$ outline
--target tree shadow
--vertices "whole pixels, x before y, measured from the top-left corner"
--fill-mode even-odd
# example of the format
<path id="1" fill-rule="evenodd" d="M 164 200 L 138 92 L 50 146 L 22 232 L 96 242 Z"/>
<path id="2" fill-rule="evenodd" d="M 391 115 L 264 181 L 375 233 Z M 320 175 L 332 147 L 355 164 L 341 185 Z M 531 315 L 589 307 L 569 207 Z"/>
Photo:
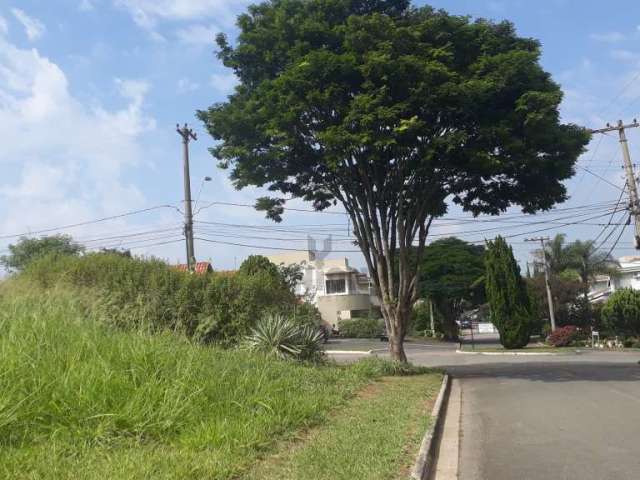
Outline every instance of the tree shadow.
<path id="1" fill-rule="evenodd" d="M 541 382 L 640 382 L 640 366 L 636 363 L 616 363 L 566 362 L 560 363 L 536 362 L 534 363 L 511 363 L 460 365 L 444 366 L 440 367 L 447 371 L 454 378 L 462 380 L 466 379 L 489 378 L 496 379 L 515 379 Z"/>

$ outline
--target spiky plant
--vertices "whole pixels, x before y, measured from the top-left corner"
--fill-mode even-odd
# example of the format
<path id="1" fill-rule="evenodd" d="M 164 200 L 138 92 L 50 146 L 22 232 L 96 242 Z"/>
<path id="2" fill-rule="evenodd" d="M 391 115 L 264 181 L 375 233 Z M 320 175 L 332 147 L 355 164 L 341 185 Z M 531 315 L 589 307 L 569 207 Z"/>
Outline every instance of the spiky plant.
<path id="1" fill-rule="evenodd" d="M 281 315 L 268 315 L 259 321 L 246 338 L 244 344 L 249 350 L 262 353 L 284 359 L 311 360 L 318 359 L 321 355 L 324 338 L 323 333 L 318 329 L 308 326 L 300 326 L 290 319 Z"/>

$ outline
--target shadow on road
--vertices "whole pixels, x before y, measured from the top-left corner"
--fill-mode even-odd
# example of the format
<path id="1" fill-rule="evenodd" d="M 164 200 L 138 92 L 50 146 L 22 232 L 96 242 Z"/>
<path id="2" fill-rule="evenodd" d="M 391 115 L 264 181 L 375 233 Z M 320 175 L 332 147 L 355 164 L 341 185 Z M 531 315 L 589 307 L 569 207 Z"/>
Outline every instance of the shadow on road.
<path id="1" fill-rule="evenodd" d="M 511 379 L 518 379 L 543 382 L 593 382 L 622 381 L 636 382 L 640 381 L 640 365 L 627 363 L 608 363 L 604 364 L 586 363 L 553 363 L 535 362 L 537 363 L 522 364 L 508 363 L 446 366 L 442 367 L 455 378 L 464 379 L 476 378 Z"/>

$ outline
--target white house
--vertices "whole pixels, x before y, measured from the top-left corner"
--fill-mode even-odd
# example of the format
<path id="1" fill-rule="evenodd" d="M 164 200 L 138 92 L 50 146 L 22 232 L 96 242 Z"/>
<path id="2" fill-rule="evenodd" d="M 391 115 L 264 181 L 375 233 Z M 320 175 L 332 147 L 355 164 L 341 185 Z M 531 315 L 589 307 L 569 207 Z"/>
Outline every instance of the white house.
<path id="1" fill-rule="evenodd" d="M 592 303 L 604 303 L 612 293 L 617 290 L 623 288 L 631 288 L 635 290 L 640 290 L 640 256 L 625 256 L 618 259 L 619 267 L 616 274 L 612 276 L 604 275 L 597 276 L 591 284 L 589 294 L 589 298 Z"/>
<path id="2" fill-rule="evenodd" d="M 371 310 L 378 310 L 380 303 L 376 296 L 368 275 L 350 266 L 347 258 L 333 259 L 319 259 L 313 251 L 306 251 L 280 254 L 266 257 L 276 265 L 286 265 L 299 264 L 302 269 L 303 277 L 296 287 L 295 293 L 317 307 L 324 322 L 331 326 L 336 326 L 340 320 L 349 319 L 355 316 L 367 316 Z"/>

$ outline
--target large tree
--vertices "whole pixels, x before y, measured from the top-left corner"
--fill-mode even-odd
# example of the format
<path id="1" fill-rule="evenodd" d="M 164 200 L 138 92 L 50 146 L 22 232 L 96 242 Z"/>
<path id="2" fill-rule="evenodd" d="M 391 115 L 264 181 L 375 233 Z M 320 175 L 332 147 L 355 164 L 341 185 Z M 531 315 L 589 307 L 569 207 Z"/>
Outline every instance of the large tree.
<path id="1" fill-rule="evenodd" d="M 450 237 L 435 241 L 425 247 L 419 275 L 419 295 L 429 298 L 433 302 L 443 317 L 442 328 L 445 339 L 457 339 L 457 328 L 456 321 L 462 310 L 463 301 L 476 305 L 484 301 L 484 284 L 481 280 L 485 274 L 484 249 L 483 245 L 474 245 L 454 237 Z"/>
<path id="2" fill-rule="evenodd" d="M 527 213 L 549 208 L 567 197 L 562 181 L 572 176 L 574 163 L 590 136 L 583 128 L 559 123 L 558 107 L 562 97 L 561 89 L 539 65 L 540 45 L 536 40 L 518 37 L 512 24 L 454 16 L 430 7 L 413 8 L 408 0 L 273 0 L 252 6 L 238 18 L 239 36 L 233 45 L 222 35 L 218 36 L 219 57 L 241 82 L 227 100 L 197 113 L 218 143 L 211 151 L 223 168 L 230 168 L 235 187 L 263 186 L 279 195 L 260 199 L 257 204 L 271 219 L 280 220 L 286 198 L 303 198 L 320 211 L 339 202 L 350 216 L 357 241 L 382 300 L 381 309 L 388 328 L 392 358 L 406 362 L 403 342 L 409 323 L 411 307 L 417 296 L 418 263 L 411 259 L 413 248 L 420 258 L 433 220 L 446 212 L 450 201 L 473 213 L 498 214 L 516 203 Z"/>
<path id="3" fill-rule="evenodd" d="M 8 245 L 9 254 L 0 257 L 0 264 L 10 271 L 21 271 L 32 262 L 37 259 L 49 254 L 70 255 L 77 255 L 84 251 L 84 247 L 73 241 L 72 237 L 65 235 L 53 235 L 36 238 L 21 237 L 16 243 Z"/>

